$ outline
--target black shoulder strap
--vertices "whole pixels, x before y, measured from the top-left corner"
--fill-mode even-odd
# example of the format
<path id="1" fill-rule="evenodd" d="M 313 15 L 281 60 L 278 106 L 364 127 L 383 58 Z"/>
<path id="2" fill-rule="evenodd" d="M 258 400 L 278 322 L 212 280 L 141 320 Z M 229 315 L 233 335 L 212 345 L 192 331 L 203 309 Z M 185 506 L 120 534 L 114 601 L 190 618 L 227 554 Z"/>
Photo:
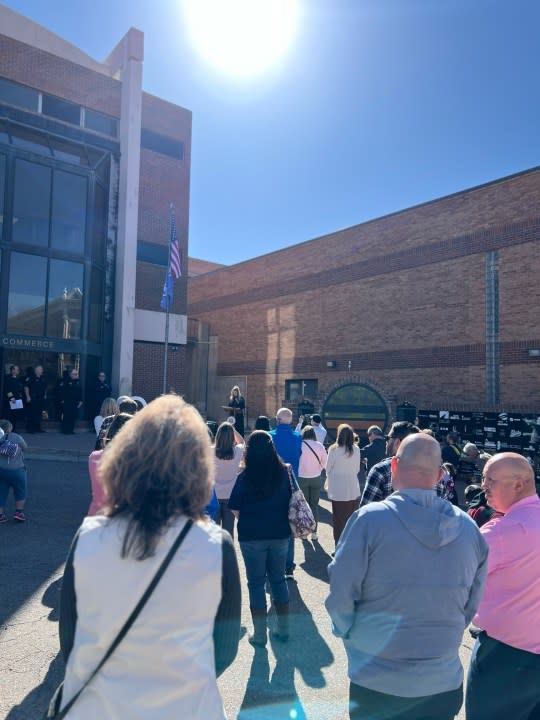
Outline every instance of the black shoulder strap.
<path id="1" fill-rule="evenodd" d="M 312 447 L 304 440 L 302 440 L 302 443 L 306 445 L 315 456 L 321 467 L 323 466 L 319 457 Z"/>
<path id="2" fill-rule="evenodd" d="M 182 530 L 179 534 L 138 603 L 126 621 L 100 662 L 79 690 L 57 716 L 58 720 L 62 720 L 67 714 L 83 691 L 96 675 L 121 642 L 135 621 L 153 592 L 174 556 L 193 524 L 192 520 L 188 519 Z"/>

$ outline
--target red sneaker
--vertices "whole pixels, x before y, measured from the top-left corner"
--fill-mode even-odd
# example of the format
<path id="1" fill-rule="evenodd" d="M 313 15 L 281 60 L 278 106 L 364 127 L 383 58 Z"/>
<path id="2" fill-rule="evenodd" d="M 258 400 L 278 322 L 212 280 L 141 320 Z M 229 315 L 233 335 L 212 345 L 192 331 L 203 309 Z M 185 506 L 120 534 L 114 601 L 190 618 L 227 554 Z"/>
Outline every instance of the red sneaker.
<path id="1" fill-rule="evenodd" d="M 25 522 L 26 518 L 24 513 L 22 510 L 18 510 L 14 513 L 13 517 L 15 521 L 21 522 Z"/>

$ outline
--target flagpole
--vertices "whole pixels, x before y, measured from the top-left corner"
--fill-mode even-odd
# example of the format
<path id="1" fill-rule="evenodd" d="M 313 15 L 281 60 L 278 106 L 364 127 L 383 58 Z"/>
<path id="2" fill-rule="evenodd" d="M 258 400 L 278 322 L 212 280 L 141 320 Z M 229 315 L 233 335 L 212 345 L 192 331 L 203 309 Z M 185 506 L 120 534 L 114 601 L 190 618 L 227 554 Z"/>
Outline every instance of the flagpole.
<path id="1" fill-rule="evenodd" d="M 168 354 L 169 332 L 170 300 L 167 296 L 165 327 L 163 375 L 163 384 L 162 393 L 167 394 L 168 376 Z M 166 282 L 169 282 L 169 278 L 171 271 L 171 244 L 170 240 L 172 228 L 172 210 L 173 206 L 171 202 L 169 209 L 169 250 L 168 261 L 167 278 Z"/>

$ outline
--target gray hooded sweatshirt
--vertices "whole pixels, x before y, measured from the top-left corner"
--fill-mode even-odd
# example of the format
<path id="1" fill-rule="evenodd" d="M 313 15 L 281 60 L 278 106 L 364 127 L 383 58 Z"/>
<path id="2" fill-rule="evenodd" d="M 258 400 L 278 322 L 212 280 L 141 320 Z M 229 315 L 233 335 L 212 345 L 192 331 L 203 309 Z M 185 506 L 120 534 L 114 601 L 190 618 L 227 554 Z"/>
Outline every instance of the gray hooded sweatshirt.
<path id="1" fill-rule="evenodd" d="M 487 572 L 487 545 L 473 520 L 457 507 L 437 497 L 435 491 L 414 489 L 394 493 L 385 500 L 364 506 L 350 518 L 339 542 L 334 560 L 329 566 L 330 592 L 325 604 L 333 622 L 333 634 L 343 638 L 349 665 L 349 676 L 352 682 L 378 692 L 404 697 L 418 697 L 456 690 L 463 682 L 463 671 L 458 652 L 464 631 L 474 615 L 480 600 Z"/>

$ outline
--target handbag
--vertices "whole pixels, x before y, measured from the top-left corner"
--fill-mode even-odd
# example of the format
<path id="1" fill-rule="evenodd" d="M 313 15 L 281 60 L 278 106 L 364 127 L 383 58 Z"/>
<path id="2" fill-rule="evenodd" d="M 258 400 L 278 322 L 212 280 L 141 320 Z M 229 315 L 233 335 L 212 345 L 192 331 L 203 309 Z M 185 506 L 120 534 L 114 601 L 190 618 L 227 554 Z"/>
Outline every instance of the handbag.
<path id="1" fill-rule="evenodd" d="M 302 491 L 299 487 L 291 467 L 287 466 L 288 473 L 291 492 L 289 503 L 288 517 L 292 535 L 296 538 L 305 538 L 311 533 L 316 531 L 317 524 L 310 507 L 306 500 Z"/>
<path id="2" fill-rule="evenodd" d="M 123 639 L 135 621 L 153 592 L 158 583 L 193 524 L 189 518 L 173 544 L 138 603 L 124 624 L 107 651 L 95 669 L 77 692 L 62 710 L 60 710 L 63 693 L 63 681 L 53 695 L 43 720 L 63 720 L 81 694 L 106 662 Z"/>

